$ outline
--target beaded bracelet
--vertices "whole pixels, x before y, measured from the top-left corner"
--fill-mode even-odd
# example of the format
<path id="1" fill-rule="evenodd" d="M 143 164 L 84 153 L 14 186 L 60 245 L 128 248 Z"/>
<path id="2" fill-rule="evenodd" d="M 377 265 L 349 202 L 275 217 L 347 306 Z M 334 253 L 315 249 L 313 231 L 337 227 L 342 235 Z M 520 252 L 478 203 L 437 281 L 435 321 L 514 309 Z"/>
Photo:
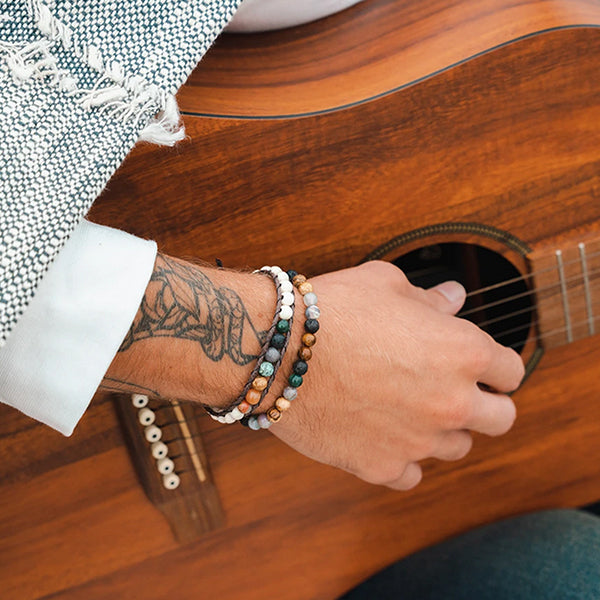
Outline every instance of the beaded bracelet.
<path id="1" fill-rule="evenodd" d="M 298 389 L 303 383 L 303 377 L 308 370 L 308 361 L 313 357 L 311 348 L 316 342 L 315 334 L 319 329 L 320 308 L 316 305 L 318 300 L 311 284 L 307 281 L 305 276 L 292 271 L 288 271 L 289 277 L 302 296 L 305 307 L 305 315 L 306 319 L 304 325 L 305 332 L 302 337 L 302 345 L 298 352 L 298 359 L 293 363 L 292 372 L 288 378 L 288 385 L 284 389 L 281 396 L 277 398 L 275 404 L 266 413 L 245 418 L 240 423 L 247 425 L 251 430 L 267 429 L 274 423 L 278 422 L 282 418 L 282 413 L 289 409 L 293 400 L 297 397 Z"/>
<path id="2" fill-rule="evenodd" d="M 292 284 L 287 273 L 279 267 L 272 267 L 266 266 L 254 272 L 267 274 L 272 277 L 276 285 L 278 300 L 272 325 L 268 332 L 255 367 L 241 393 L 227 408 L 217 408 L 204 405 L 205 409 L 212 418 L 221 423 L 230 424 L 250 415 L 261 403 L 268 392 L 283 359 L 290 337 L 293 320 L 295 301 Z"/>

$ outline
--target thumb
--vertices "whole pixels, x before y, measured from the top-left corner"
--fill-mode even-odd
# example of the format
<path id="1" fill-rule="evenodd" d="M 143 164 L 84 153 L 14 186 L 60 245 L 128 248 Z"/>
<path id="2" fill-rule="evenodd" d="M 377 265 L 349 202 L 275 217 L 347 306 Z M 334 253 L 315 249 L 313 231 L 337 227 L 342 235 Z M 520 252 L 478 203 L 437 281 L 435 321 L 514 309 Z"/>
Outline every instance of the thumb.
<path id="1" fill-rule="evenodd" d="M 466 296 L 466 290 L 461 284 L 455 281 L 446 281 L 426 291 L 429 298 L 429 302 L 436 308 L 442 312 L 453 315 L 459 311 L 465 302 Z"/>

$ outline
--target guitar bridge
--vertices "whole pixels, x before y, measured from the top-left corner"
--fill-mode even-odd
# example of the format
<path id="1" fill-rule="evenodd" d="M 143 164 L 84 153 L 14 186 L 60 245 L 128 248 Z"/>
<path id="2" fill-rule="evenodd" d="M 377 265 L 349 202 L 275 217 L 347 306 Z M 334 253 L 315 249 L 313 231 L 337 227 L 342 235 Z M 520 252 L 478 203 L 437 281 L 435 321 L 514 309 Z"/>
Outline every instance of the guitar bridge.
<path id="1" fill-rule="evenodd" d="M 175 401 L 158 401 L 139 394 L 130 395 L 112 394 L 114 403 L 139 480 L 148 498 L 165 516 L 178 542 L 187 543 L 208 532 L 223 526 L 224 518 L 219 496 L 212 478 L 197 421 L 197 405 Z"/>

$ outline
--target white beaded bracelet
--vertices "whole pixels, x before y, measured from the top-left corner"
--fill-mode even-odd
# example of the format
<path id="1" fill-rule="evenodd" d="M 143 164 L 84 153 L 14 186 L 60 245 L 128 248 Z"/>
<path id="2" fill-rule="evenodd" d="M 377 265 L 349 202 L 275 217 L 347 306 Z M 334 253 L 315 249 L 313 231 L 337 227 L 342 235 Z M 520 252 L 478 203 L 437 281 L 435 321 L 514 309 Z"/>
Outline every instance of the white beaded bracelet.
<path id="1" fill-rule="evenodd" d="M 277 266 L 265 266 L 253 273 L 262 273 L 270 275 L 276 284 L 278 299 L 274 318 L 256 365 L 243 391 L 233 407 L 225 410 L 214 407 L 204 407 L 212 419 L 224 424 L 232 424 L 250 415 L 261 402 L 267 393 L 273 381 L 284 356 L 290 336 L 294 314 L 295 300 L 294 288 L 287 273 Z"/>

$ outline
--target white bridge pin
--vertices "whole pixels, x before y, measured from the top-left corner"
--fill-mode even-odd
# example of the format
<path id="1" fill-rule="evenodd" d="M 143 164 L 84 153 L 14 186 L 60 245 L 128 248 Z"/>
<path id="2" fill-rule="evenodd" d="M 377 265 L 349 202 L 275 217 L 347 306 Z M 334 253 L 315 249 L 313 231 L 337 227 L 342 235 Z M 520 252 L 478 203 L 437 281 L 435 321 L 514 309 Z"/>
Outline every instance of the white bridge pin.
<path id="1" fill-rule="evenodd" d="M 167 489 L 176 489 L 180 484 L 180 479 L 178 475 L 174 473 L 172 473 L 163 476 L 163 486 Z"/>
<path id="2" fill-rule="evenodd" d="M 154 412 L 148 408 L 142 408 L 138 414 L 138 419 L 141 424 L 145 426 L 150 425 L 154 423 L 156 417 Z"/>

